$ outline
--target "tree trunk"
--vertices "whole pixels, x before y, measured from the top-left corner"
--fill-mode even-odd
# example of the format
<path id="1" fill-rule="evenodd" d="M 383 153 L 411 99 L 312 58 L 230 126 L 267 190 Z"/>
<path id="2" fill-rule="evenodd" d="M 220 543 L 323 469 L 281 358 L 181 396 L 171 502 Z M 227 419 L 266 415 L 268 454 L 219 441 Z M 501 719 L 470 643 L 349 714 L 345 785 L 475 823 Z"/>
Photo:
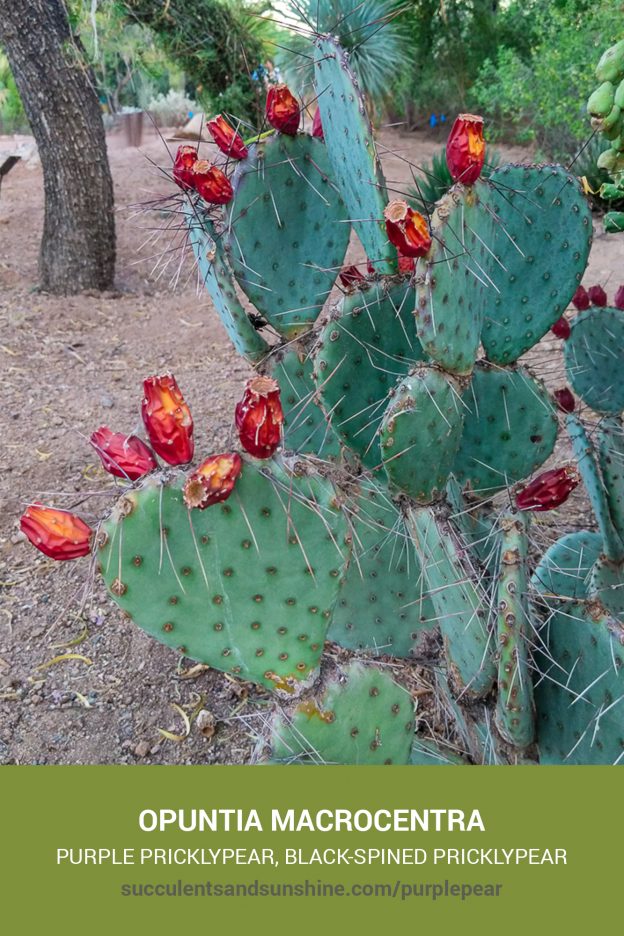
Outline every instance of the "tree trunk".
<path id="1" fill-rule="evenodd" d="M 105 134 L 94 79 L 78 39 L 72 36 L 63 0 L 0 0 L 0 45 L 4 48 L 38 147 L 44 175 L 45 217 L 39 267 L 41 289 L 58 294 L 75 293 L 85 289 L 106 290 L 114 285 L 115 241 L 113 185 L 107 158 Z"/>

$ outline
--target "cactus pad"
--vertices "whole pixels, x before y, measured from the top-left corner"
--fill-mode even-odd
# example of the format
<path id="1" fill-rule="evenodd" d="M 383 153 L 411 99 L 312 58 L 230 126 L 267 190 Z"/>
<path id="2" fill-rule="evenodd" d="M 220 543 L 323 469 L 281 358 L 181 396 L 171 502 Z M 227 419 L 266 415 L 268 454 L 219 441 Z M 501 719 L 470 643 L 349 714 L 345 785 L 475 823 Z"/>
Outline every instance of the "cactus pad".
<path id="1" fill-rule="evenodd" d="M 320 141 L 303 134 L 292 137 L 282 134 L 275 134 L 251 146 L 248 158 L 238 165 L 234 179 L 234 198 L 229 207 L 226 232 L 230 263 L 239 285 L 267 321 L 282 335 L 289 337 L 302 331 L 317 318 L 343 261 L 349 240 L 350 228 L 343 203 L 335 187 L 330 181 L 326 149 Z"/>
<path id="2" fill-rule="evenodd" d="M 377 153 L 371 124 L 367 114 L 365 101 L 355 76 L 349 67 L 347 56 L 340 46 L 330 37 L 320 37 L 317 42 L 315 66 L 315 82 L 325 141 L 334 178 L 339 187 L 348 210 L 348 215 L 369 259 L 375 262 L 378 273 L 393 273 L 396 269 L 396 249 L 387 241 L 383 213 L 388 201 L 385 182 Z"/>
<path id="3" fill-rule="evenodd" d="M 494 170 L 486 184 L 490 186 L 489 204 L 498 217 L 495 243 L 491 245 L 500 263 L 492 266 L 492 276 L 498 291 L 490 290 L 491 301 L 488 307 L 482 334 L 482 341 L 488 360 L 500 364 L 510 364 L 536 344 L 562 315 L 580 282 L 587 263 L 592 235 L 591 212 L 578 180 L 560 166 L 518 166 L 508 165 Z"/>
<path id="4" fill-rule="evenodd" d="M 161 475 L 150 476 L 141 487 L 125 493 L 102 528 L 107 538 L 99 554 L 101 569 L 112 598 L 147 632 L 165 644 L 211 666 L 264 685 L 291 691 L 317 668 L 344 566 L 343 543 L 346 525 L 341 512 L 333 506 L 333 487 L 325 480 L 309 475 L 295 476 L 279 461 L 259 465 L 247 459 L 230 499 L 203 510 L 188 511 L 182 499 L 183 476 L 177 474 L 171 482 Z"/>
<path id="5" fill-rule="evenodd" d="M 615 415 L 624 411 L 624 382 L 622 378 L 622 349 L 624 345 L 624 310 L 592 306 L 575 317 L 571 325 L 571 334 L 564 344 L 565 364 L 569 382 L 577 395 L 596 412 Z"/>
<path id="6" fill-rule="evenodd" d="M 531 584 L 541 595 L 573 599 L 587 598 L 590 573 L 602 550 L 602 537 L 597 533 L 584 530 L 565 535 L 552 544 L 541 559 L 532 576 Z"/>
<path id="7" fill-rule="evenodd" d="M 600 556 L 593 567 L 591 574 L 589 591 L 592 598 L 597 598 L 610 613 L 620 616 L 624 615 L 624 562 L 613 561 L 604 556 Z"/>
<path id="8" fill-rule="evenodd" d="M 482 194 L 489 195 L 489 189 L 481 182 L 469 187 L 457 185 L 440 201 L 432 218 L 433 244 L 427 256 L 419 261 L 416 279 L 416 318 L 418 335 L 425 352 L 446 370 L 458 374 L 471 374 L 478 351 L 486 307 L 494 302 L 492 296 L 495 292 L 491 272 L 493 257 L 490 245 L 493 240 L 494 221 L 490 208 L 481 199 Z"/>
<path id="9" fill-rule="evenodd" d="M 278 715 L 272 727 L 273 759 L 312 764 L 406 765 L 409 760 L 414 732 L 414 705 L 409 693 L 376 667 L 353 663 L 328 681 L 320 699 L 300 702 L 292 715 Z"/>
<path id="10" fill-rule="evenodd" d="M 370 468 L 380 467 L 381 459 L 378 438 L 379 427 L 387 404 L 387 395 L 397 378 L 406 375 L 413 363 L 422 359 L 423 351 L 413 329 L 412 307 L 413 290 L 402 283 L 388 290 L 379 285 L 345 296 L 341 303 L 329 316 L 320 333 L 315 358 L 314 376 L 323 407 L 336 431 L 350 448 L 358 453 L 364 465 Z"/>
<path id="11" fill-rule="evenodd" d="M 526 477 L 543 464 L 552 452 L 556 440 L 558 425 L 553 405 L 543 384 L 521 367 L 503 370 L 479 363 L 475 368 L 471 384 L 462 397 L 465 405 L 464 429 L 458 453 L 453 466 L 453 473 L 462 486 L 468 485 L 474 493 L 485 498 Z"/>
<path id="12" fill-rule="evenodd" d="M 442 496 L 460 442 L 464 417 L 459 383 L 454 378 L 431 366 L 424 365 L 417 368 L 401 382 L 385 414 L 381 429 L 380 440 L 384 467 L 392 488 L 411 497 L 419 504 L 430 504 Z"/>
<path id="13" fill-rule="evenodd" d="M 408 658 L 424 650 L 424 635 L 436 627 L 434 606 L 427 597 L 418 559 L 400 513 L 378 480 L 364 479 L 356 496 L 349 497 L 345 506 L 351 525 L 352 555 L 332 617 L 328 638 L 345 648 Z"/>
<path id="14" fill-rule="evenodd" d="M 548 641 L 547 652 L 538 655 L 536 661 L 542 674 L 536 685 L 538 740 L 541 764 L 620 764 L 624 755 L 624 722 L 622 711 L 624 704 L 624 628 L 620 622 L 609 616 L 598 602 L 568 603 L 560 612 L 553 614 L 544 633 Z"/>
<path id="15" fill-rule="evenodd" d="M 620 538 L 624 538 L 624 431 L 620 417 L 607 417 L 600 422 L 596 432 L 599 463 L 607 498 L 611 520 L 619 534 Z"/>

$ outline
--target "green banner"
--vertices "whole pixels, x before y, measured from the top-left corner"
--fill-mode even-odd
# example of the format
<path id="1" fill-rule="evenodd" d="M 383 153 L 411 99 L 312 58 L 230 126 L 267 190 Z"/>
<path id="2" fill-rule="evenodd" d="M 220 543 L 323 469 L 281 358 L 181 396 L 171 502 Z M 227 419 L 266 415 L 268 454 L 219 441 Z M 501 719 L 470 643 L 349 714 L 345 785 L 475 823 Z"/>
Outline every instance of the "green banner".
<path id="1" fill-rule="evenodd" d="M 621 772 L 607 768 L 447 768 L 116 767 L 8 767 L 1 770 L 3 918 L 26 932 L 125 933 L 139 926 L 163 933 L 182 927 L 246 926 L 262 933 L 354 925 L 367 931 L 400 921 L 415 927 L 427 922 L 461 927 L 461 932 L 519 932 L 531 927 L 541 933 L 549 923 L 568 933 L 578 933 L 599 921 L 614 924 L 619 914 Z"/>

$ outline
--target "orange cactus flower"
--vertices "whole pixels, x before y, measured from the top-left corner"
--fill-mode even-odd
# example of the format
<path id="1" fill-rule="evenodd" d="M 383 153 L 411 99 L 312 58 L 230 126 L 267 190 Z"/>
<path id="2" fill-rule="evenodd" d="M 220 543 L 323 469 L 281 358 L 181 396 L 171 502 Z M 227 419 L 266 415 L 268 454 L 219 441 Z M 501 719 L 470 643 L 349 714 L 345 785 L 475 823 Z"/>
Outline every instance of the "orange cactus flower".
<path id="1" fill-rule="evenodd" d="M 198 157 L 198 153 L 197 148 L 189 145 L 179 146 L 177 151 L 173 166 L 173 179 L 181 188 L 192 188 L 192 168 Z"/>
<path id="2" fill-rule="evenodd" d="M 403 200 L 394 200 L 388 204 L 384 212 L 387 233 L 390 241 L 404 257 L 420 257 L 427 254 L 431 246 L 432 240 L 427 221 L 419 212 L 415 211 Z"/>
<path id="3" fill-rule="evenodd" d="M 483 136 L 483 118 L 477 115 L 461 114 L 455 120 L 448 139 L 446 149 L 447 166 L 454 181 L 469 185 L 473 184 L 480 176 L 484 163 L 486 146 Z"/>
<path id="4" fill-rule="evenodd" d="M 153 376 L 144 380 L 144 399 L 142 405 L 142 418 L 154 451 L 169 465 L 178 465 L 190 462 L 194 453 L 193 422 L 190 410 L 173 375 L 167 374 L 160 376 Z"/>
<path id="5" fill-rule="evenodd" d="M 236 407 L 235 420 L 241 443 L 244 449 L 256 458 L 266 459 L 273 455 L 281 442 L 284 417 L 280 399 L 280 391 L 278 382 L 268 377 L 254 377 L 247 382 L 243 397 Z"/>
<path id="6" fill-rule="evenodd" d="M 229 157 L 239 160 L 245 159 L 248 154 L 248 150 L 242 138 L 232 127 L 223 115 L 217 115 L 216 117 L 207 122 L 207 128 L 215 142 L 221 151 Z"/>
<path id="7" fill-rule="evenodd" d="M 229 179 L 222 170 L 205 160 L 197 160 L 192 166 L 191 183 L 196 192 L 206 201 L 212 204 L 223 205 L 228 203 L 233 198 L 233 189 Z"/>
<path id="8" fill-rule="evenodd" d="M 242 458 L 236 453 L 225 453 L 208 457 L 201 464 L 188 478 L 184 485 L 183 492 L 184 501 L 189 509 L 204 509 L 212 505 L 226 500 L 231 494 L 242 469 Z"/>
<path id="9" fill-rule="evenodd" d="M 158 467 L 156 460 L 151 450 L 141 439 L 133 435 L 128 436 L 123 433 L 113 433 L 107 426 L 102 426 L 92 434 L 90 440 L 101 460 L 104 469 L 114 476 L 133 481 L 138 479 Z"/>
<path id="10" fill-rule="evenodd" d="M 90 553 L 93 534 L 93 530 L 82 520 L 70 512 L 45 506 L 36 503 L 29 506 L 21 517 L 20 526 L 22 531 L 33 545 L 48 557 L 57 560 L 69 560 L 81 557 Z"/>
<path id="11" fill-rule="evenodd" d="M 295 136 L 299 128 L 301 108 L 297 99 L 285 84 L 278 84 L 270 87 L 267 94 L 266 107 L 266 116 L 270 125 L 279 131 L 288 135 Z"/>

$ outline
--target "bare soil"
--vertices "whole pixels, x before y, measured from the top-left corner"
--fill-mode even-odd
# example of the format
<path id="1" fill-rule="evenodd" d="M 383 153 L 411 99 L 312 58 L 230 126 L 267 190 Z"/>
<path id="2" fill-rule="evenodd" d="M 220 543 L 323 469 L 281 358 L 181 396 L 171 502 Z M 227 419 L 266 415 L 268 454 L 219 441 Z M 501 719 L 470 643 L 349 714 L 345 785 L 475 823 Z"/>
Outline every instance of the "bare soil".
<path id="1" fill-rule="evenodd" d="M 103 423 L 124 431 L 138 430 L 141 380 L 147 374 L 173 370 L 193 408 L 199 453 L 222 449 L 231 437 L 231 414 L 249 368 L 234 352 L 206 295 L 198 289 L 192 262 L 181 252 L 178 232 L 165 230 L 167 217 L 133 208 L 172 190 L 156 166 L 171 164 L 163 142 L 151 131 L 140 150 L 127 146 L 121 134 L 109 135 L 109 149 L 116 190 L 118 245 L 117 292 L 62 298 L 37 293 L 37 254 L 43 218 L 42 175 L 37 161 L 19 163 L 4 180 L 0 201 L 0 359 L 3 363 L 0 414 L 2 472 L 0 487 L 0 764 L 175 763 L 248 763 L 265 722 L 266 696 L 204 667 L 197 668 L 123 620 L 89 572 L 89 561 L 57 564 L 37 554 L 19 533 L 18 518 L 25 505 L 35 499 L 76 510 L 88 521 L 100 516 L 117 492 L 111 478 L 102 471 L 87 441 L 91 432 Z M 410 180 L 410 163 L 420 164 L 440 147 L 431 137 L 382 132 L 383 160 L 391 187 L 400 192 Z M 602 282 L 612 295 L 617 285 L 612 276 L 623 267 L 624 239 L 596 234 L 586 283 Z M 387 661 L 421 701 L 421 718 L 427 720 L 427 673 Z M 543 346 L 539 357 L 549 384 L 562 381 L 556 342 Z M 180 742 L 164 738 L 159 728 L 184 736 L 185 724 L 174 703 L 192 716 L 202 708 L 214 717 L 202 716 Z M 529 152 L 503 148 L 505 158 L 527 161 Z M 570 508 L 577 526 L 586 512 L 581 499 Z M 363 259 L 356 244 L 352 246 L 351 263 Z M 0 136 L 0 150 L 12 143 Z M 79 657 L 53 662 L 70 653 Z"/>

